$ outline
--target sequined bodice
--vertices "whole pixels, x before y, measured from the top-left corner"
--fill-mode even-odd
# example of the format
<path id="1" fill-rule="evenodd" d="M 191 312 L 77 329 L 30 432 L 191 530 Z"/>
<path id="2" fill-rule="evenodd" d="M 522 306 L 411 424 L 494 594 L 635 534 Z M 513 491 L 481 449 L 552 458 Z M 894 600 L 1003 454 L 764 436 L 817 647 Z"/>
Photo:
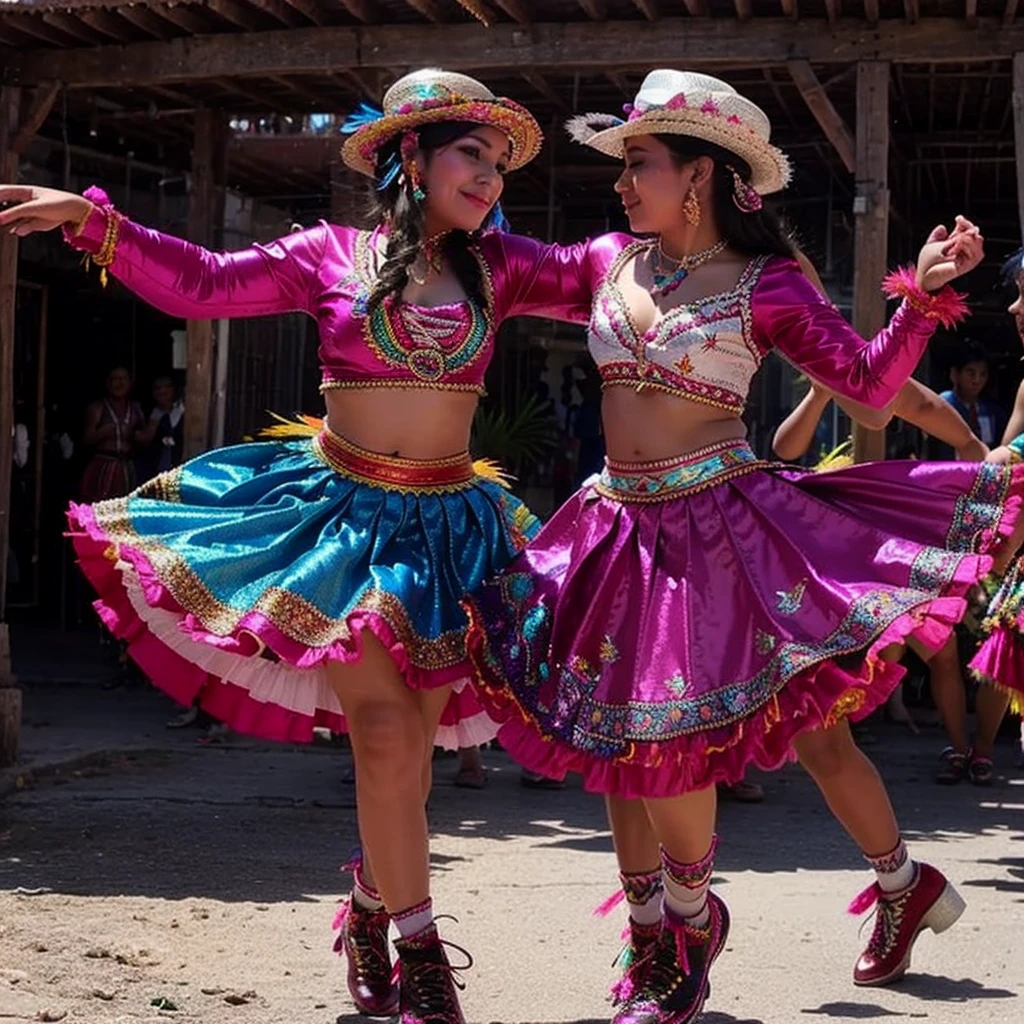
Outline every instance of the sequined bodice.
<path id="1" fill-rule="evenodd" d="M 640 242 L 626 247 L 611 266 L 607 276 L 597 292 L 588 331 L 588 345 L 605 385 L 620 384 L 655 388 L 732 411 L 742 412 L 753 375 L 760 365 L 762 355 L 752 336 L 751 294 L 769 258 L 759 257 L 749 262 L 736 286 L 728 291 L 673 308 L 646 332 L 640 332 L 633 322 L 617 278 L 630 259 L 647 249 L 648 243 Z"/>
<path id="2" fill-rule="evenodd" d="M 474 250 L 480 264 L 485 302 L 474 299 L 431 307 L 420 306 L 387 299 L 368 313 L 366 304 L 374 282 L 374 233 L 353 232 L 349 270 L 321 298 L 318 314 L 323 342 L 319 351 L 324 374 L 321 390 L 372 385 L 421 386 L 483 393 L 483 378 L 494 342 L 493 294 L 489 268 L 482 255 Z M 349 335 L 358 330 L 360 345 L 330 343 L 337 333 Z"/>

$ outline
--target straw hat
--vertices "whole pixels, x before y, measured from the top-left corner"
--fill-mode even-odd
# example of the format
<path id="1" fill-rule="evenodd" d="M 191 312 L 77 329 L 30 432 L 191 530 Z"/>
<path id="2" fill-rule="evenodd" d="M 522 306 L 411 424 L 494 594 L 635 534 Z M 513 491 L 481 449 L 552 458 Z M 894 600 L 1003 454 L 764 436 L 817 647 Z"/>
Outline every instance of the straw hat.
<path id="1" fill-rule="evenodd" d="M 348 120 L 344 129 L 352 133 L 342 146 L 342 158 L 348 166 L 371 177 L 375 174 L 378 149 L 397 135 L 426 124 L 447 121 L 467 122 L 493 126 L 509 138 L 512 150 L 509 171 L 520 168 L 536 156 L 543 142 L 543 133 L 534 117 L 523 107 L 511 99 L 496 96 L 480 82 L 468 76 L 436 69 L 425 69 L 404 76 L 389 88 L 383 99 L 383 110 L 366 107 Z"/>
<path id="2" fill-rule="evenodd" d="M 687 135 L 713 143 L 735 154 L 748 164 L 751 170 L 750 186 L 759 194 L 766 195 L 783 189 L 791 178 L 789 159 L 777 148 L 770 144 L 770 122 L 763 111 L 722 80 L 699 73 L 661 69 L 650 72 L 645 78 L 633 103 L 625 108 L 626 120 L 613 115 L 583 114 L 570 120 L 566 127 L 575 140 L 610 156 L 623 157 L 625 139 L 640 135 L 663 134 Z"/>

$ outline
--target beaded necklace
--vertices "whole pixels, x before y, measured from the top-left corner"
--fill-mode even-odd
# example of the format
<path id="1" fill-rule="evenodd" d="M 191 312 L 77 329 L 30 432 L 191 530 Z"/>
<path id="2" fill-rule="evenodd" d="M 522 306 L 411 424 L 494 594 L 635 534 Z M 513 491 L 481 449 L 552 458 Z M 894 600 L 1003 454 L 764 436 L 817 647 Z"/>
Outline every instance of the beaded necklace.
<path id="1" fill-rule="evenodd" d="M 669 295 L 688 277 L 691 271 L 709 262 L 720 254 L 726 247 L 726 240 L 722 239 L 714 245 L 697 253 L 687 254 L 677 260 L 665 254 L 660 238 L 657 243 L 652 243 L 651 253 L 653 265 L 654 287 L 651 291 L 652 297 Z M 664 269 L 665 264 L 674 265 L 674 269 L 666 273 Z"/>
<path id="2" fill-rule="evenodd" d="M 470 365 L 481 355 L 493 330 L 493 321 L 489 274 L 479 255 L 487 303 L 483 304 L 472 296 L 458 303 L 434 307 L 416 306 L 389 298 L 382 302 L 366 317 L 366 300 L 373 277 L 373 253 L 370 234 L 359 233 L 353 261 L 361 273 L 363 293 L 353 305 L 353 315 L 363 317 L 363 334 L 368 346 L 380 360 L 391 366 L 408 369 L 417 379 L 429 383 L 438 382 Z"/>

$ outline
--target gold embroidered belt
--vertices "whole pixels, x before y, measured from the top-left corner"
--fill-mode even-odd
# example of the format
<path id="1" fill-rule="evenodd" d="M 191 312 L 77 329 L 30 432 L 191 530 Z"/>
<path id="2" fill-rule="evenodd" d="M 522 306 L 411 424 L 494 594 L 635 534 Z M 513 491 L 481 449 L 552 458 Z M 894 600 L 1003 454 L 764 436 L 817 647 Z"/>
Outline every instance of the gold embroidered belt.
<path id="1" fill-rule="evenodd" d="M 754 453 L 747 442 L 730 440 L 712 445 L 678 457 L 650 462 L 618 462 L 608 459 L 595 488 L 602 495 L 624 503 L 661 502 L 688 495 L 769 465 Z"/>
<path id="2" fill-rule="evenodd" d="M 472 485 L 478 475 L 468 452 L 434 460 L 419 460 L 396 457 L 363 449 L 325 428 L 313 440 L 314 453 L 337 473 L 358 482 L 393 490 L 414 493 L 439 493 L 461 490 Z"/>

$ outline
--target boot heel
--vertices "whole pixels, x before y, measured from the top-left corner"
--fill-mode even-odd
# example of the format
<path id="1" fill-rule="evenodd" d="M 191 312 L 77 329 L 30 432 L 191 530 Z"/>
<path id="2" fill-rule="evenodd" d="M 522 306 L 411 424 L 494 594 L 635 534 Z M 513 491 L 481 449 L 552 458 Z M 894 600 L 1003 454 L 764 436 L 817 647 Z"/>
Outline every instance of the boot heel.
<path id="1" fill-rule="evenodd" d="M 948 881 L 943 891 L 922 920 L 922 925 L 930 929 L 936 934 L 943 932 L 953 925 L 963 913 L 966 907 L 966 901 Z"/>

